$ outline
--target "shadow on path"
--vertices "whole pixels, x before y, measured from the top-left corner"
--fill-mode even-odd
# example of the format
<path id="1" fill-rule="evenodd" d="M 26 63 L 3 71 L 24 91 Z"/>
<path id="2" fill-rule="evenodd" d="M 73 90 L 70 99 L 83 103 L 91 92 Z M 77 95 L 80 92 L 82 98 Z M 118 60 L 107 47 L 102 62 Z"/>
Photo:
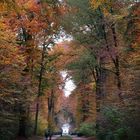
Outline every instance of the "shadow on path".
<path id="1" fill-rule="evenodd" d="M 46 140 L 46 138 L 44 137 L 38 136 L 34 136 L 30 138 L 25 139 L 27 138 L 21 138 L 19 137 L 15 140 Z M 61 136 L 57 135 L 55 136 L 54 137 L 53 135 L 52 140 L 56 140 Z"/>

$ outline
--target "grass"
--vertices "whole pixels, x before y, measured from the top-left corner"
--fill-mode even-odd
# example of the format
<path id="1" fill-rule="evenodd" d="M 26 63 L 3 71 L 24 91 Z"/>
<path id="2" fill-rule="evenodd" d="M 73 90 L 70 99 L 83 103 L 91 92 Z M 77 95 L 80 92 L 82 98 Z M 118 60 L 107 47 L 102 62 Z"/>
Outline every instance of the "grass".
<path id="1" fill-rule="evenodd" d="M 69 136 L 63 136 L 61 137 L 60 137 L 56 140 L 71 140 L 73 139 Z"/>

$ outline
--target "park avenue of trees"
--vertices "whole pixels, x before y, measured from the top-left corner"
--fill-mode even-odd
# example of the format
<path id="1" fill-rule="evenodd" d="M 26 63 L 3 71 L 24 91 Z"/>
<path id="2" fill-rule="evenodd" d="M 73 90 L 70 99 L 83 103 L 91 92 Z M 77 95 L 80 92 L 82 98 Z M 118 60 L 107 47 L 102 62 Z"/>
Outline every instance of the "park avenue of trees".
<path id="1" fill-rule="evenodd" d="M 48 137 L 49 140 L 79 140 L 140 140 L 140 87 L 140 18 L 140 0 L 0 0 L 0 140 L 43 140 Z"/>

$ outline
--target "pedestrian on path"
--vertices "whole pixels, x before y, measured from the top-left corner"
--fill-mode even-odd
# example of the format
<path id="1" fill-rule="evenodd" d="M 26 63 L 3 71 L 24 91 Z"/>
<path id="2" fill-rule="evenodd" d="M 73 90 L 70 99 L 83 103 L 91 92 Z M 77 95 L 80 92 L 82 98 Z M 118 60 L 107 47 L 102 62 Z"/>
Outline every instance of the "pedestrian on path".
<path id="1" fill-rule="evenodd" d="M 49 130 L 47 129 L 46 128 L 45 135 L 46 140 L 48 140 L 49 134 Z"/>

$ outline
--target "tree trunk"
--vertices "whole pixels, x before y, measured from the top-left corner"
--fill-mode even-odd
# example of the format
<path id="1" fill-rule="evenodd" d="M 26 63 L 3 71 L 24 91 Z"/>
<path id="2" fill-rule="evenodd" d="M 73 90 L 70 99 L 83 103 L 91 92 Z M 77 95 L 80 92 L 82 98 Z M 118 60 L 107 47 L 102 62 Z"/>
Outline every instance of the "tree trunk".
<path id="1" fill-rule="evenodd" d="M 121 81 L 120 72 L 119 57 L 117 53 L 115 57 L 115 58 L 112 56 L 109 46 L 107 38 L 106 31 L 105 32 L 106 27 L 104 22 L 104 18 L 102 14 L 101 15 L 101 20 L 103 24 L 102 25 L 104 39 L 106 43 L 106 47 L 112 61 L 114 65 L 115 69 L 115 74 L 117 78 L 116 77 L 117 81 L 118 95 L 118 96 L 122 101 L 122 97 L 121 90 L 122 90 L 121 87 Z M 111 28 L 112 32 L 112 36 L 114 41 L 114 44 L 115 48 L 118 48 L 117 39 L 115 28 L 115 24 L 113 24 Z M 101 12 L 101 11 L 99 8 L 100 12 Z"/>
<path id="2" fill-rule="evenodd" d="M 120 69 L 119 58 L 118 54 L 116 54 L 115 63 L 114 62 L 115 67 L 115 71 L 117 80 L 118 94 L 120 99 L 122 99 L 122 87 L 120 73 Z M 115 47 L 118 48 L 117 38 L 116 34 L 115 25 L 114 23 L 111 28 L 113 36 L 114 44 Z"/>
<path id="3" fill-rule="evenodd" d="M 51 95 L 48 99 L 48 129 L 50 133 L 49 136 L 49 140 L 51 140 L 52 134 L 53 133 L 52 126 L 52 122 L 53 124 L 52 120 L 53 122 L 54 112 L 54 90 L 52 87 L 51 94 Z"/>
<path id="4" fill-rule="evenodd" d="M 19 121 L 19 130 L 18 135 L 22 137 L 26 137 L 26 123 L 27 119 L 26 115 L 26 111 L 22 104 L 19 104 L 19 114 L 20 112 Z"/>
<path id="5" fill-rule="evenodd" d="M 41 94 L 41 90 L 42 80 L 44 65 L 44 63 L 46 48 L 44 44 L 43 46 L 42 55 L 41 62 L 41 66 L 39 76 L 39 81 L 38 90 L 37 99 L 36 103 L 37 101 L 36 106 L 35 119 L 34 135 L 38 134 L 37 133 L 38 123 L 39 109 L 39 98 Z"/>
<path id="6" fill-rule="evenodd" d="M 98 64 L 99 65 L 94 68 L 90 66 L 92 65 L 89 65 L 93 76 L 94 80 L 96 84 L 96 114 L 97 112 L 96 117 L 96 132 L 98 132 L 99 126 L 99 121 L 100 121 L 99 119 L 101 107 L 101 101 L 104 96 L 103 85 L 102 86 L 103 82 L 102 79 L 103 81 L 103 75 L 102 77 L 103 73 L 102 68 L 102 64 L 101 60 L 102 62 L 101 58 L 98 63 Z"/>

